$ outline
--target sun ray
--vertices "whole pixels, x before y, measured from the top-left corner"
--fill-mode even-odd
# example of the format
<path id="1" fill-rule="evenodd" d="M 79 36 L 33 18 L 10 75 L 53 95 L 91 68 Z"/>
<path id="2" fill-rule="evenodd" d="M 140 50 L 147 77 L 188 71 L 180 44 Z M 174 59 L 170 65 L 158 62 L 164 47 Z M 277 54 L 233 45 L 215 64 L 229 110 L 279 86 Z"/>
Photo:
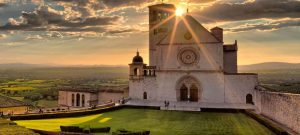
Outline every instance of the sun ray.
<path id="1" fill-rule="evenodd" d="M 174 14 L 170 16 L 164 20 L 152 27 L 151 27 L 150 31 L 151 31 L 157 28 L 171 20 L 171 19 L 175 17 L 175 14 Z"/>
<path id="2" fill-rule="evenodd" d="M 173 29 L 172 29 L 170 41 L 168 46 L 166 59 L 169 60 L 171 49 L 174 42 L 175 34 L 176 36 L 177 27 L 179 22 L 179 18 L 176 17 L 175 20 L 175 22 L 173 26 Z"/>
<path id="3" fill-rule="evenodd" d="M 201 45 L 201 41 L 198 38 L 196 34 L 188 22 L 185 17 L 182 19 L 189 32 L 190 32 L 193 38 L 196 42 L 196 44 L 200 47 L 200 51 L 204 54 L 204 56 L 208 61 L 210 65 L 216 69 L 218 68 L 217 63 L 216 63 L 208 52 L 209 52 L 207 48 L 205 46 Z"/>

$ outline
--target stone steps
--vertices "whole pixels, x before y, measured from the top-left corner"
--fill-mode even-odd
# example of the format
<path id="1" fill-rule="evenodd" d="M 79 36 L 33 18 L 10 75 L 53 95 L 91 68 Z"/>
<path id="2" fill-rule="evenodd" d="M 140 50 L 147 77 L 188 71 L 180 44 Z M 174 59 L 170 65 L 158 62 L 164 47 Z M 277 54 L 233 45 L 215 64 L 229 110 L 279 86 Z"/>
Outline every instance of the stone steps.
<path id="1" fill-rule="evenodd" d="M 175 106 L 177 107 L 172 106 L 166 107 L 162 106 L 161 105 L 160 110 L 167 110 L 182 111 L 201 111 L 201 108 L 197 107 L 193 107 L 181 106 Z"/>

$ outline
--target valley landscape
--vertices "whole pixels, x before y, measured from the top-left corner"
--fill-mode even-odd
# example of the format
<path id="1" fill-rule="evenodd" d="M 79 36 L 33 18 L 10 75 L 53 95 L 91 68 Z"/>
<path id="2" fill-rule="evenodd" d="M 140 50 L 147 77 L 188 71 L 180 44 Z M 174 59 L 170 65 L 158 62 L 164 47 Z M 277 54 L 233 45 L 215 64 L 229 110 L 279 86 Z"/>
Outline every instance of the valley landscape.
<path id="1" fill-rule="evenodd" d="M 38 107 L 57 107 L 58 91 L 59 88 L 68 86 L 75 87 L 79 86 L 91 88 L 97 88 L 103 86 L 111 86 L 128 85 L 128 68 L 124 66 L 72 66 L 68 67 L 60 66 L 38 65 L 21 64 L 8 64 L 0 66 L 0 93 L 7 96 L 17 99 Z M 244 73 L 258 73 L 260 84 L 261 85 L 267 88 L 271 91 L 277 92 L 300 93 L 300 64 L 280 63 L 265 63 L 253 65 L 239 66 L 239 72 Z"/>

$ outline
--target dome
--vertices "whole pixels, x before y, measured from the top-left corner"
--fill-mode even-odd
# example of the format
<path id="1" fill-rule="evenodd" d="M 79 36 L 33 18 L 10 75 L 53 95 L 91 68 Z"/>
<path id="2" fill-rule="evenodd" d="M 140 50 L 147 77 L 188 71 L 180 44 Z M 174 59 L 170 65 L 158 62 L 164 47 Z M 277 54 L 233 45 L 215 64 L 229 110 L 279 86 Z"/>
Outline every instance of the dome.
<path id="1" fill-rule="evenodd" d="M 139 52 L 136 53 L 138 54 L 134 57 L 133 58 L 132 63 L 143 63 L 143 59 L 139 54 Z"/>

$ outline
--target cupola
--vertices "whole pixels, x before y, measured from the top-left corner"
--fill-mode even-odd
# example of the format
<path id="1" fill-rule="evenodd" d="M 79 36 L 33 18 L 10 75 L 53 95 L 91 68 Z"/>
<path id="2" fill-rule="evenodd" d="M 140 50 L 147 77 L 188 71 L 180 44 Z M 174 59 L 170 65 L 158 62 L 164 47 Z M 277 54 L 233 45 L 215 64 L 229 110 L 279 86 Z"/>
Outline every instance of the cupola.
<path id="1" fill-rule="evenodd" d="M 138 64 L 143 63 L 143 58 L 140 56 L 138 51 L 137 50 L 136 56 L 133 57 L 132 63 L 134 63 Z"/>

